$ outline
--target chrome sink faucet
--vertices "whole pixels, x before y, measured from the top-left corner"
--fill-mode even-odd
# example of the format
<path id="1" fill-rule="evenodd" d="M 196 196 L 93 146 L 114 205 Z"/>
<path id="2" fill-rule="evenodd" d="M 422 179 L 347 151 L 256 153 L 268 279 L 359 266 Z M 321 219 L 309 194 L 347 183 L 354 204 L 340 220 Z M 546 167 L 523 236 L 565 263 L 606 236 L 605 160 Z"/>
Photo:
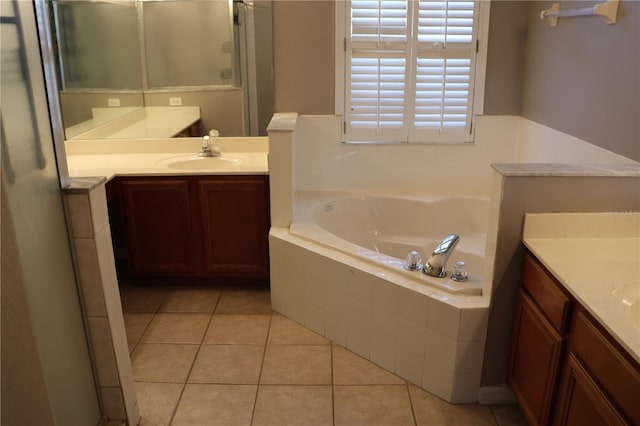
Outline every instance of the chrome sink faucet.
<path id="1" fill-rule="evenodd" d="M 221 155 L 221 153 L 212 149 L 212 146 L 211 141 L 209 136 L 205 136 L 203 137 L 202 146 L 202 151 L 198 153 L 198 156 L 203 157 L 217 157 Z"/>
<path id="2" fill-rule="evenodd" d="M 431 276 L 443 278 L 446 274 L 446 265 L 449 258 L 455 247 L 459 241 L 459 235 L 452 234 L 447 236 L 440 242 L 426 262 L 422 270 L 424 274 Z"/>

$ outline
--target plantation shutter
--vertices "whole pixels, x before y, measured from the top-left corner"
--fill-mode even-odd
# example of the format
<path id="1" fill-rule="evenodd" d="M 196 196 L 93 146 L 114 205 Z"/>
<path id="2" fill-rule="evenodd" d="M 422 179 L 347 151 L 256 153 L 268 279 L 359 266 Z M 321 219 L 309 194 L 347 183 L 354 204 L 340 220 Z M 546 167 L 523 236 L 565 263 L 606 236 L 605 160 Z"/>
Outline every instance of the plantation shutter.
<path id="1" fill-rule="evenodd" d="M 347 91 L 350 139 L 362 141 L 398 141 L 406 139 L 406 115 L 407 73 L 409 62 L 407 52 L 410 40 L 408 0 L 351 0 L 351 38 L 348 42 L 350 54 L 347 63 L 349 85 Z"/>
<path id="2" fill-rule="evenodd" d="M 476 36 L 477 2 L 465 0 L 352 0 L 349 14 L 351 33 L 347 40 L 347 78 L 346 109 L 347 139 L 352 141 L 391 142 L 459 142 L 470 140 L 470 133 Z"/>

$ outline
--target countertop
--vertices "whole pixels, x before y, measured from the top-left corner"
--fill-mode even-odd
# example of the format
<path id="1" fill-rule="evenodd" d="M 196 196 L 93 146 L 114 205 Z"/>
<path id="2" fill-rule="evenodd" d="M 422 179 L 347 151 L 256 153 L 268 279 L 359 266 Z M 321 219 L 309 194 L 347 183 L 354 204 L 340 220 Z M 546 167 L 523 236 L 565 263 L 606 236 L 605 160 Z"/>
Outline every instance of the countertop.
<path id="1" fill-rule="evenodd" d="M 69 176 L 73 178 L 83 177 L 104 176 L 109 180 L 116 176 L 191 175 L 234 174 L 268 174 L 267 148 L 268 144 L 266 136 L 252 138 L 216 138 L 214 145 L 222 154 L 219 159 L 208 159 L 206 167 L 196 168 L 176 168 L 174 162 L 182 160 L 199 160 L 197 154 L 201 149 L 202 138 L 190 138 L 105 141 L 69 141 L 65 143 Z"/>
<path id="2" fill-rule="evenodd" d="M 640 363 L 640 212 L 606 212 L 602 213 L 546 213 L 525 215 L 523 242 L 545 266 L 565 287 L 609 332 L 636 360 Z"/>
<path id="3" fill-rule="evenodd" d="M 66 129 L 65 133 L 69 139 L 121 139 L 144 138 L 169 138 L 177 135 L 185 129 L 200 120 L 200 107 L 178 106 L 180 107 L 135 107 L 113 108 L 92 108 L 93 118 Z"/>

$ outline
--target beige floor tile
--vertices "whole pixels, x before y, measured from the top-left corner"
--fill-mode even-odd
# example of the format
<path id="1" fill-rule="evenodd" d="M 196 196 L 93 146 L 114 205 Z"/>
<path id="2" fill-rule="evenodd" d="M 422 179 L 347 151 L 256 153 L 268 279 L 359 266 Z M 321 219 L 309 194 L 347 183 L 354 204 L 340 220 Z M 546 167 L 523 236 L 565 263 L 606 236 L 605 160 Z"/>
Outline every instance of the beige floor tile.
<path id="1" fill-rule="evenodd" d="M 183 384 L 157 383 L 152 383 L 136 382 L 135 386 L 141 420 L 138 426 L 154 426 L 169 425 L 171 418 L 176 407 L 181 393 L 184 386 Z"/>
<path id="2" fill-rule="evenodd" d="M 338 345 L 333 345 L 332 349 L 333 377 L 333 383 L 337 385 L 364 385 L 387 384 L 406 384 L 403 379 L 350 351 Z"/>
<path id="3" fill-rule="evenodd" d="M 233 384 L 257 384 L 259 379 L 264 350 L 264 346 L 244 345 L 203 345 L 198 354 L 188 381 L 192 383 Z"/>
<path id="4" fill-rule="evenodd" d="M 330 346 L 283 346 L 276 345 L 267 347 L 260 382 L 262 384 L 301 384 L 316 385 L 331 384 L 331 359 Z"/>
<path id="5" fill-rule="evenodd" d="M 334 386 L 334 394 L 335 426 L 353 426 L 360 425 L 373 426 L 377 425 L 384 426 L 399 425 L 397 426 L 414 425 L 414 421 L 409 397 L 406 385 L 378 385 L 374 386 Z"/>
<path id="6" fill-rule="evenodd" d="M 123 313 L 125 328 L 128 343 L 129 341 L 134 343 L 139 341 L 143 333 L 149 324 L 152 319 L 154 315 L 153 313 Z"/>
<path id="7" fill-rule="evenodd" d="M 220 295 L 220 290 L 216 289 L 203 287 L 204 288 L 196 288 L 174 289 L 170 290 L 159 309 L 159 312 L 181 312 L 204 313 L 212 313 L 214 310 Z"/>
<path id="8" fill-rule="evenodd" d="M 198 426 L 235 426 L 250 425 L 257 387 L 256 385 L 221 385 L 199 384 L 188 384 L 179 403 L 172 425 L 177 426 L 189 425 Z"/>
<path id="9" fill-rule="evenodd" d="M 163 288 L 139 286 L 137 287 L 120 287 L 120 293 L 123 313 L 156 313 L 170 289 Z"/>
<path id="10" fill-rule="evenodd" d="M 308 426 L 333 425 L 332 394 L 331 386 L 286 386 L 268 385 L 259 387 L 252 426 L 297 426 L 301 425 Z"/>
<path id="11" fill-rule="evenodd" d="M 239 344 L 264 345 L 266 341 L 271 315 L 259 314 L 214 314 L 204 339 L 204 344 Z"/>
<path id="12" fill-rule="evenodd" d="M 199 347 L 198 345 L 154 344 L 138 343 L 131 357 L 134 380 L 144 382 L 185 383 Z"/>
<path id="13" fill-rule="evenodd" d="M 506 404 L 504 405 L 492 405 L 491 410 L 498 426 L 526 426 L 527 423 L 524 417 L 520 408 L 515 404 Z"/>
<path id="14" fill-rule="evenodd" d="M 489 406 L 483 406 L 475 404 L 461 404 L 457 405 L 451 404 L 413 385 L 409 385 L 410 394 L 417 422 L 419 426 L 433 425 L 433 426 L 440 425 L 463 426 L 471 425 L 478 426 L 496 426 L 495 422 Z"/>
<path id="15" fill-rule="evenodd" d="M 129 355 L 131 356 L 131 355 L 134 350 L 137 343 L 129 342 L 127 342 L 129 351 Z"/>
<path id="16" fill-rule="evenodd" d="M 150 343 L 187 343 L 200 344 L 208 325 L 211 315 L 207 314 L 181 313 L 157 313 L 147 328 L 141 339 L 141 342 Z"/>
<path id="17" fill-rule="evenodd" d="M 281 315 L 274 314 L 272 318 L 269 333 L 268 344 L 273 345 L 327 345 L 331 342 L 322 336 L 308 329 L 292 320 Z"/>
<path id="18" fill-rule="evenodd" d="M 271 314 L 270 292 L 267 290 L 223 290 L 220 299 L 216 308 L 215 312 L 219 314 L 225 313 L 234 314 L 246 314 L 250 313 Z"/>

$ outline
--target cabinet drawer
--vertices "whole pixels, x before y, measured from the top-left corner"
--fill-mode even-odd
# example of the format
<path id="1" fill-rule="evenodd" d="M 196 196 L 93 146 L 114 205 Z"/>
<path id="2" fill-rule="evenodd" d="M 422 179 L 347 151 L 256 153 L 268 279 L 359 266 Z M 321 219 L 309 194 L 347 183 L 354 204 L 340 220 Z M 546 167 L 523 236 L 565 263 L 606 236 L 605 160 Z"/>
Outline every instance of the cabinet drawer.
<path id="1" fill-rule="evenodd" d="M 566 327 L 569 317 L 571 304 L 569 298 L 561 289 L 559 284 L 550 276 L 539 262 L 527 251 L 524 258 L 522 277 L 522 285 L 544 314 L 556 330 L 562 335 L 565 333 Z"/>
<path id="2" fill-rule="evenodd" d="M 640 390 L 640 367 L 637 362 L 627 359 L 592 321 L 586 312 L 579 310 L 574 315 L 570 332 L 570 352 L 576 356 L 599 385 L 615 403 L 632 424 L 640 424 L 640 406 L 639 402 Z"/>

